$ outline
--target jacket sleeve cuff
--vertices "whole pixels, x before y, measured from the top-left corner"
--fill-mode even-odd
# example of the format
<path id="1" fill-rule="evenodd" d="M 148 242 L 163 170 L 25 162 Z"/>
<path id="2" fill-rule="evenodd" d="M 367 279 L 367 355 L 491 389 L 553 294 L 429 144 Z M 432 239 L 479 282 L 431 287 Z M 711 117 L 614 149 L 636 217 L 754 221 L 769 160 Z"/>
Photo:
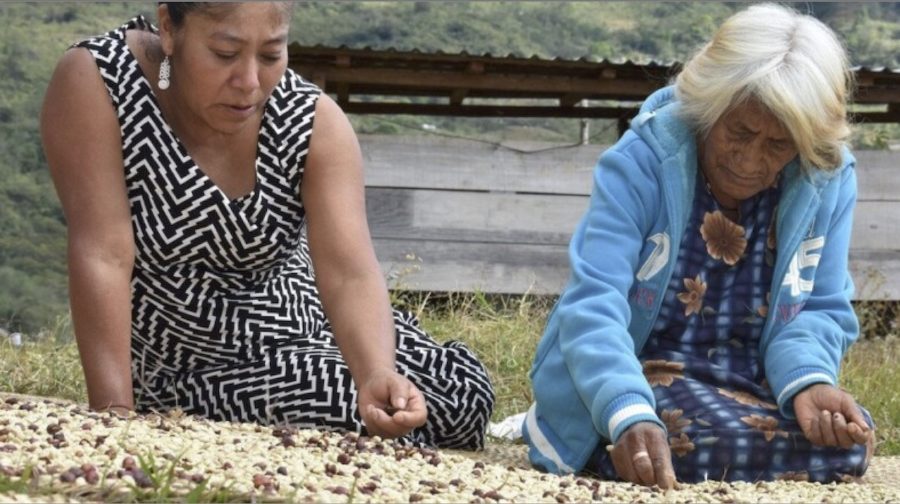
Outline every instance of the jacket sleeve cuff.
<path id="1" fill-rule="evenodd" d="M 836 380 L 828 370 L 817 367 L 802 367 L 788 373 L 781 378 L 779 383 L 774 383 L 773 391 L 776 396 L 780 412 L 788 419 L 792 419 L 796 418 L 793 406 L 793 400 L 797 393 L 811 385 L 819 383 L 825 383 L 833 386 L 836 385 Z"/>
<path id="2" fill-rule="evenodd" d="M 615 443 L 624 431 L 634 424 L 643 421 L 648 421 L 658 424 L 665 432 L 665 426 L 659 418 L 653 407 L 641 394 L 625 394 L 613 400 L 604 410 L 601 416 L 599 430 L 603 436 Z"/>

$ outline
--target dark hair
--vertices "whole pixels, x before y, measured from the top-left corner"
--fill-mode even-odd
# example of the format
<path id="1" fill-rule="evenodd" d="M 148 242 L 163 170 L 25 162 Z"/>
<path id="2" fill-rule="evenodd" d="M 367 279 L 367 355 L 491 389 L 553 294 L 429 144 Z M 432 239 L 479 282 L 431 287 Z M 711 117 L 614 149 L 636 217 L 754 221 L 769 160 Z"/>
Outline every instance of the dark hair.
<path id="1" fill-rule="evenodd" d="M 198 11 L 206 12 L 215 7 L 217 3 L 211 2 L 158 2 L 159 5 L 166 5 L 171 19 L 176 28 L 180 28 L 183 26 L 186 15 L 191 12 Z"/>
<path id="2" fill-rule="evenodd" d="M 219 2 L 174 2 L 160 1 L 157 5 L 166 5 L 171 19 L 175 28 L 182 28 L 186 15 L 192 12 L 199 12 L 209 15 L 214 15 L 214 10 L 220 10 L 233 8 L 236 4 L 229 2 L 225 3 Z M 292 9 L 292 2 L 282 2 L 284 12 L 290 17 Z"/>

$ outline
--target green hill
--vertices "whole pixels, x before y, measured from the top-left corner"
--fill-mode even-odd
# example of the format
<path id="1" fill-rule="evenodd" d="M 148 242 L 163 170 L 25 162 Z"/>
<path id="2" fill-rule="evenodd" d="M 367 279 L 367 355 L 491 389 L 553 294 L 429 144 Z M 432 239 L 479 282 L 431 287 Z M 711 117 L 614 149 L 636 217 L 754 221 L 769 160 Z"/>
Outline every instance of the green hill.
<path id="1" fill-rule="evenodd" d="M 290 37 L 301 44 L 422 50 L 572 58 L 581 57 L 664 61 L 683 60 L 723 19 L 740 7 L 734 3 L 570 2 L 296 2 Z M 117 26 L 138 13 L 155 18 L 155 2 L 63 2 L 43 3 L 3 2 L 0 9 L 0 151 L 0 327 L 32 333 L 51 324 L 66 311 L 65 223 L 46 170 L 38 132 L 38 118 L 42 97 L 56 60 L 71 43 Z M 900 67 L 900 3 L 797 3 L 832 26 L 845 38 L 855 65 Z M 540 139 L 575 139 L 577 122 L 558 120 L 427 118 L 427 122 L 452 132 L 519 136 L 529 130 Z M 423 118 L 402 117 L 352 117 L 360 132 L 405 132 L 407 127 L 417 129 Z M 867 130 L 857 139 L 869 145 L 881 145 L 898 136 L 896 124 Z"/>

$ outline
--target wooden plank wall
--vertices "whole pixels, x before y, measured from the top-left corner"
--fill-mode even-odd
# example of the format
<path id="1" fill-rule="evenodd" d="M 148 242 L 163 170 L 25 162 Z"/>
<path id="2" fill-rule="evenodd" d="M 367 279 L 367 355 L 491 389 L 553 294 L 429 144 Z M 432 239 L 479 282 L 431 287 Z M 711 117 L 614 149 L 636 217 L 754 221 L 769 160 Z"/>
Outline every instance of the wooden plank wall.
<path id="1" fill-rule="evenodd" d="M 576 224 L 587 207 L 593 166 L 605 146 L 591 145 L 549 149 L 550 145 L 533 143 L 500 148 L 492 144 L 434 136 L 411 137 L 364 135 L 360 137 L 366 169 L 367 208 L 375 249 L 391 286 L 415 290 L 558 294 L 568 278 L 567 243 Z M 900 178 L 894 172 L 900 164 L 900 152 L 862 151 L 856 153 L 858 159 L 859 199 L 855 214 L 851 264 L 859 299 L 900 299 Z"/>

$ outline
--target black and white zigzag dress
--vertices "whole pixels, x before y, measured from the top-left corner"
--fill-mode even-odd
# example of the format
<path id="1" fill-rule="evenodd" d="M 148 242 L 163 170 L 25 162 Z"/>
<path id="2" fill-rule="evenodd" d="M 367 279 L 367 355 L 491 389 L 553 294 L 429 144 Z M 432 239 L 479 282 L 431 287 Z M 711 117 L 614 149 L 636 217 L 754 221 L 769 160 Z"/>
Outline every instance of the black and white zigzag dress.
<path id="1" fill-rule="evenodd" d="M 117 113 L 121 129 L 125 175 L 137 253 L 132 280 L 132 364 L 136 405 L 141 411 L 177 408 L 214 419 L 364 431 L 357 407 L 357 392 L 319 300 L 304 234 L 305 213 L 299 194 L 319 89 L 288 69 L 268 100 L 259 135 L 255 189 L 247 195 L 231 201 L 197 166 L 163 118 L 151 87 L 125 41 L 126 29 L 155 30 L 145 19 L 137 18 L 115 31 L 77 44 L 92 52 Z M 493 390 L 484 367 L 467 347 L 455 341 L 440 346 L 421 330 L 414 316 L 395 311 L 397 368 L 423 391 L 429 411 L 428 424 L 410 434 L 414 440 L 436 446 L 480 448 L 493 406 Z"/>

